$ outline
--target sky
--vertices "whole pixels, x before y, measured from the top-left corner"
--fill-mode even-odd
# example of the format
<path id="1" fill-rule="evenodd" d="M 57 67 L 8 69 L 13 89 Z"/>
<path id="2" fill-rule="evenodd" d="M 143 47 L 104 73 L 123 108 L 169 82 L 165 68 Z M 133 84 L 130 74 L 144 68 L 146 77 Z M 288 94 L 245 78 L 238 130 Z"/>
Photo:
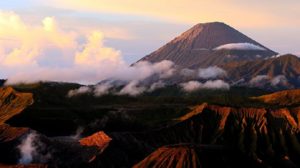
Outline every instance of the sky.
<path id="1" fill-rule="evenodd" d="M 281 0 L 254 1 L 234 0 L 211 0 L 207 1 L 199 0 L 114 0 L 11 0 L 7 1 L 0 1 L 0 54 L 1 78 L 6 78 L 10 76 L 22 76 L 20 72 L 25 72 L 30 69 L 42 72 L 55 69 L 58 71 L 65 70 L 67 74 L 75 69 L 81 72 L 83 67 L 87 66 L 96 68 L 104 62 L 110 61 L 115 65 L 132 63 L 157 49 L 194 25 L 200 23 L 219 21 L 226 23 L 271 49 L 280 53 L 291 53 L 300 54 L 300 18 L 300 1 L 294 0 L 281 1 Z"/>

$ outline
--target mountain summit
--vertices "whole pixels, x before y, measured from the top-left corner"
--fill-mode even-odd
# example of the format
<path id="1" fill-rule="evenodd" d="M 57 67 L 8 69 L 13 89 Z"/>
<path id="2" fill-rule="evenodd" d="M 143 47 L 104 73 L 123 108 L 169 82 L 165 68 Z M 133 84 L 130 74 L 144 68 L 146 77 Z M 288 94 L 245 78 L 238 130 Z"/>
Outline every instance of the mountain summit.
<path id="1" fill-rule="evenodd" d="M 193 27 L 171 41 L 162 47 L 152 53 L 141 59 L 142 61 L 158 62 L 164 60 L 168 60 L 172 61 L 176 64 L 185 68 L 191 68 L 206 67 L 214 65 L 217 65 L 233 61 L 237 61 L 254 60 L 268 57 L 278 54 L 255 41 L 231 27 L 226 24 L 219 22 L 213 22 L 211 23 L 198 24 Z"/>

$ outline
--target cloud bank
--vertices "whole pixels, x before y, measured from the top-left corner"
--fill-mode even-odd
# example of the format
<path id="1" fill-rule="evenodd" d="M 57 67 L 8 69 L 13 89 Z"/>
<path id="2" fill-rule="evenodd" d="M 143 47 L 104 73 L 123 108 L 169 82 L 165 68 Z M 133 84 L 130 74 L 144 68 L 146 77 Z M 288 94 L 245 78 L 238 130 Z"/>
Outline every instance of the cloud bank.
<path id="1" fill-rule="evenodd" d="M 126 95 L 135 96 L 140 94 L 146 90 L 146 88 L 142 86 L 139 86 L 139 82 L 134 80 L 135 81 L 132 81 L 129 83 L 122 89 L 121 90 L 118 94 L 121 95 Z"/>
<path id="2" fill-rule="evenodd" d="M 278 75 L 274 77 L 273 78 L 267 75 L 258 75 L 254 77 L 249 81 L 249 85 L 252 86 L 257 86 L 255 87 L 263 86 L 267 84 L 275 87 L 280 85 L 284 85 L 289 82 L 288 81 L 287 78 L 283 75 Z"/>
<path id="3" fill-rule="evenodd" d="M 277 75 L 279 76 L 275 76 L 275 77 L 270 80 L 272 81 L 270 81 L 272 86 L 282 85 L 283 84 L 287 83 L 287 80 L 285 76 L 283 75 Z"/>
<path id="4" fill-rule="evenodd" d="M 78 96 L 86 94 L 90 94 L 96 97 L 99 97 L 110 94 L 115 95 L 122 95 L 137 96 L 145 92 L 152 92 L 158 89 L 163 88 L 166 86 L 164 82 L 160 80 L 156 82 L 150 83 L 152 84 L 147 84 L 147 86 L 136 80 L 134 80 L 127 82 L 127 83 L 123 81 L 118 82 L 114 81 L 105 81 L 93 86 L 82 86 L 77 89 L 73 89 L 68 92 L 67 97 L 72 98 L 70 97 Z M 121 89 L 119 90 L 115 88 L 117 87 L 121 87 Z"/>
<path id="5" fill-rule="evenodd" d="M 120 51 L 111 47 L 105 46 L 105 37 L 101 31 L 97 30 L 92 30 L 88 33 L 82 34 L 78 31 L 66 30 L 62 29 L 59 23 L 54 17 L 47 17 L 41 20 L 41 24 L 33 25 L 22 20 L 22 18 L 13 12 L 0 12 L 0 76 L 3 78 L 8 78 L 7 84 L 21 83 L 30 83 L 42 81 L 76 82 L 86 84 L 94 84 L 106 79 L 111 79 L 122 80 L 130 82 L 134 80 L 139 82 L 155 74 L 160 79 L 171 77 L 174 72 L 174 64 L 170 61 L 162 61 L 158 63 L 140 62 L 131 67 L 124 61 Z M 101 92 L 101 88 L 97 89 Z"/>
<path id="6" fill-rule="evenodd" d="M 152 92 L 158 89 L 163 88 L 167 85 L 162 81 L 157 81 L 159 82 L 152 83 L 149 89 L 147 90 L 150 92 Z"/>
<path id="7" fill-rule="evenodd" d="M 249 81 L 250 86 L 251 85 L 255 85 L 264 83 L 264 82 L 269 80 L 269 76 L 265 75 L 258 75 L 254 77 Z"/>
<path id="8" fill-rule="evenodd" d="M 67 97 L 71 97 L 84 94 L 90 93 L 92 90 L 90 87 L 86 86 L 83 86 L 77 89 L 74 89 L 69 91 Z"/>
<path id="9" fill-rule="evenodd" d="M 226 75 L 226 71 L 216 66 L 210 66 L 212 67 L 204 68 L 199 68 L 198 76 L 203 79 L 210 79 L 215 78 L 222 77 Z"/>
<path id="10" fill-rule="evenodd" d="M 184 83 L 180 84 L 180 85 L 184 91 L 189 92 L 191 92 L 202 89 L 223 89 L 228 90 L 230 87 L 230 85 L 222 80 L 210 80 L 203 83 L 196 81 L 191 81 Z"/>
<path id="11" fill-rule="evenodd" d="M 222 45 L 218 47 L 217 47 L 213 50 L 259 50 L 263 51 L 266 50 L 266 49 L 260 46 L 252 44 L 253 43 L 230 43 L 228 44 Z"/>
<path id="12" fill-rule="evenodd" d="M 110 93 L 110 89 L 114 87 L 114 85 L 109 81 L 107 82 L 103 82 L 105 83 L 98 84 L 95 86 L 94 87 L 94 96 L 99 97 L 103 95 L 106 95 Z"/>

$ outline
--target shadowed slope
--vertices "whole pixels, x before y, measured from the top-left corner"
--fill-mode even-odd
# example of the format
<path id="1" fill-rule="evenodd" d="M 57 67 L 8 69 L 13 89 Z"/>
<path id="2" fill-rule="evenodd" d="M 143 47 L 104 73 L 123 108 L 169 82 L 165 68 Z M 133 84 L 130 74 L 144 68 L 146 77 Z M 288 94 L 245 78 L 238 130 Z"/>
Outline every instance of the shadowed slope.
<path id="1" fill-rule="evenodd" d="M 96 160 L 95 165 L 102 166 L 112 162 L 113 158 L 118 158 L 119 162 L 113 163 L 112 167 L 117 167 L 123 165 L 129 168 L 132 164 L 139 163 L 135 166 L 145 167 L 173 165 L 173 167 L 180 166 L 187 164 L 191 167 L 200 163 L 196 160 L 202 158 L 190 159 L 189 155 L 196 156 L 193 148 L 169 147 L 169 145 L 186 143 L 194 145 L 209 146 L 209 147 L 202 156 L 209 161 L 205 164 L 201 163 L 203 167 L 208 167 L 218 160 L 222 160 L 226 166 L 233 167 L 239 167 L 247 165 L 246 167 L 270 167 L 292 167 L 300 164 L 297 158 L 300 157 L 299 124 L 299 117 L 300 112 L 299 108 L 282 108 L 276 109 L 254 108 L 237 108 L 203 104 L 194 109 L 191 113 L 179 119 L 177 124 L 172 125 L 156 130 L 139 133 L 115 133 L 109 134 L 113 139 L 107 148 Z M 149 154 L 162 146 L 167 146 L 160 149 L 150 155 Z M 144 158 L 142 162 L 137 163 Z"/>

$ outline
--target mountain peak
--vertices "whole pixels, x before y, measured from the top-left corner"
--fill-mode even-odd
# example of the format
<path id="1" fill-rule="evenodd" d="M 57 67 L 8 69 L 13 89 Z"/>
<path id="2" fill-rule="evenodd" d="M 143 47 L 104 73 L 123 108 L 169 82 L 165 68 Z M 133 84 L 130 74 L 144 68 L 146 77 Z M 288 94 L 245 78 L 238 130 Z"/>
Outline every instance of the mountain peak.
<path id="1" fill-rule="evenodd" d="M 260 44 L 252 39 L 248 37 L 232 27 L 224 23 L 220 22 L 210 22 L 208 23 L 200 23 L 194 26 L 162 47 L 145 57 L 141 59 L 143 60 L 153 62 L 159 62 L 163 60 L 169 60 L 180 66 L 187 68 L 194 67 L 199 67 L 217 65 L 221 63 L 232 61 L 243 60 L 252 60 L 260 58 L 270 57 L 277 54 L 277 53 Z M 255 46 L 265 49 L 264 51 L 256 51 L 248 49 L 252 51 L 235 52 L 234 49 L 229 50 L 230 52 L 215 51 L 215 48 L 227 44 L 236 44 L 241 45 L 246 44 Z"/>
<path id="2" fill-rule="evenodd" d="M 216 21 L 214 22 L 209 22 L 203 23 L 199 23 L 195 25 L 194 26 L 194 27 L 199 26 L 230 26 L 228 25 L 227 24 L 223 22 Z"/>
<path id="3" fill-rule="evenodd" d="M 262 45 L 243 34 L 232 27 L 222 22 L 209 22 L 207 23 L 200 23 L 194 26 L 173 40 L 171 43 L 182 42 L 186 44 L 190 44 L 191 49 L 206 49 L 211 50 L 217 47 L 225 44 L 236 43 L 249 43 L 262 47 L 267 48 Z"/>

